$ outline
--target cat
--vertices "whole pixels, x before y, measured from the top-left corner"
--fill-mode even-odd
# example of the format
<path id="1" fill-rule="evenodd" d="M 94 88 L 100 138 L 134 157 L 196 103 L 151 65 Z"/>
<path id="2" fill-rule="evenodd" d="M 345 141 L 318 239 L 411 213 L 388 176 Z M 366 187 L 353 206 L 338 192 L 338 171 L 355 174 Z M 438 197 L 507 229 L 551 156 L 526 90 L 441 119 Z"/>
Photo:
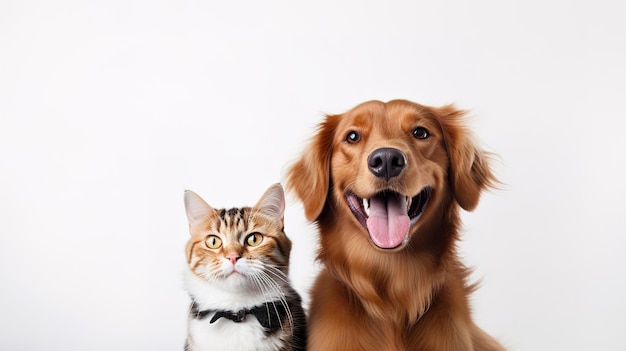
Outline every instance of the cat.
<path id="1" fill-rule="evenodd" d="M 285 199 L 281 184 L 275 184 L 267 189 L 255 206 L 228 209 L 214 209 L 195 193 L 189 190 L 185 191 L 184 199 L 191 237 L 186 246 L 186 255 L 188 267 L 185 271 L 185 287 L 192 300 L 188 318 L 188 331 L 184 351 L 227 350 L 287 351 L 306 350 L 306 321 L 301 298 L 292 286 L 288 278 L 289 258 L 292 244 L 284 231 L 284 219 Z"/>

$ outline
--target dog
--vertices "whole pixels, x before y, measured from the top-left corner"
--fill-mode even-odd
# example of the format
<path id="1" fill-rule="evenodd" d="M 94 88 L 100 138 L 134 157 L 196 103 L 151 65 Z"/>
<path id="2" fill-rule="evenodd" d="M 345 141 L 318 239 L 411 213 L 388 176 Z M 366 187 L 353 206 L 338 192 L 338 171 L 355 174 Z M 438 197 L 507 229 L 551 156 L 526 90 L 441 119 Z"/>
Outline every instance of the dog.
<path id="1" fill-rule="evenodd" d="M 460 209 L 471 211 L 476 207 L 482 192 L 498 183 L 489 165 L 492 155 L 478 148 L 463 121 L 465 113 L 452 106 L 430 107 L 404 100 L 365 102 L 343 114 L 326 116 L 303 154 L 286 170 L 286 187 L 302 201 L 306 218 L 315 223 L 319 231 L 320 247 L 317 258 L 323 265 L 311 289 L 308 351 L 386 350 L 504 350 L 502 345 L 483 331 L 472 321 L 468 298 L 476 285 L 468 283 L 469 269 L 461 263 L 455 250 L 461 224 Z"/>

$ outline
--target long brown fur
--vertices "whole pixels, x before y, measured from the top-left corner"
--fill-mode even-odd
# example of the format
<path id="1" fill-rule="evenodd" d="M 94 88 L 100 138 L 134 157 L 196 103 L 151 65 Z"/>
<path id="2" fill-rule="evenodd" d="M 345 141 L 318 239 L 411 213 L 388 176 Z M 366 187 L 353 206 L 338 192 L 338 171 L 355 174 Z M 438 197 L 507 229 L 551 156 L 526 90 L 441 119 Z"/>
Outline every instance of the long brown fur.
<path id="1" fill-rule="evenodd" d="M 467 282 L 469 271 L 458 259 L 455 245 L 461 223 L 459 209 L 474 210 L 483 191 L 497 182 L 489 167 L 489 156 L 475 145 L 469 132 L 463 124 L 464 113 L 451 106 L 429 107 L 403 100 L 386 102 L 374 101 L 366 102 L 341 115 L 328 115 L 320 125 L 310 145 L 299 159 L 287 171 L 287 186 L 303 203 L 306 217 L 318 225 L 321 243 L 318 259 L 324 265 L 311 290 L 308 351 L 355 350 L 505 350 L 500 344 L 475 325 L 471 318 L 468 296 L 475 287 Z M 382 250 L 371 243 L 367 231 L 353 215 L 344 197 L 347 188 L 367 197 L 386 188 L 408 195 L 415 194 L 426 185 L 433 187 L 432 196 L 421 218 L 410 227 L 408 239 L 404 245 L 392 250 Z M 407 165 L 400 175 L 386 182 L 375 177 L 367 166 L 368 154 L 381 147 L 394 147 L 407 155 Z M 425 127 L 431 135 L 427 140 L 418 140 L 410 133 L 417 127 Z M 357 143 L 346 143 L 346 134 L 356 130 L 362 137 Z"/>

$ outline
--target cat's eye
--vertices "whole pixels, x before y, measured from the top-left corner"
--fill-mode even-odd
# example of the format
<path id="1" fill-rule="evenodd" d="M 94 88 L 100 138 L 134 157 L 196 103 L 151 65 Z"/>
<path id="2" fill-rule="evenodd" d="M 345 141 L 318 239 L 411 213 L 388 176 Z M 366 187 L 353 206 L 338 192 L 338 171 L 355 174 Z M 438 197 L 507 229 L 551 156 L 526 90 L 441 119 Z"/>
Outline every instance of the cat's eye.
<path id="1" fill-rule="evenodd" d="M 418 139 L 425 139 L 429 137 L 430 135 L 430 134 L 426 128 L 422 127 L 418 127 L 414 129 L 412 133 L 415 138 Z"/>
<path id="2" fill-rule="evenodd" d="M 259 233 L 252 233 L 246 237 L 245 241 L 248 246 L 253 246 L 251 247 L 257 246 L 262 242 L 263 238 L 263 236 Z"/>
<path id="3" fill-rule="evenodd" d="M 208 248 L 212 249 L 216 249 L 222 246 L 222 241 L 218 236 L 214 235 L 210 235 L 205 239 L 205 243 Z"/>

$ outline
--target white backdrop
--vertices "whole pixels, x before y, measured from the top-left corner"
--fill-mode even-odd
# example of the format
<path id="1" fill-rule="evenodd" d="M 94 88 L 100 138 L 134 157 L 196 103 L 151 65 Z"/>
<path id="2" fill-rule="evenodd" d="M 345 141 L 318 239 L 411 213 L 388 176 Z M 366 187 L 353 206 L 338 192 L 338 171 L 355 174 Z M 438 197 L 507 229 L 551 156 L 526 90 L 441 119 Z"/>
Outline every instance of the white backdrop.
<path id="1" fill-rule="evenodd" d="M 187 297 L 182 287 L 183 249 L 188 236 L 182 200 L 183 189 L 193 189 L 218 208 L 253 204 L 270 184 L 284 180 L 285 168 L 297 157 L 325 113 L 340 113 L 365 100 L 404 98 L 431 105 L 453 104 L 472 111 L 470 124 L 487 149 L 500 155 L 495 170 L 506 186 L 485 195 L 476 212 L 466 214 L 461 253 L 483 285 L 472 297 L 477 323 L 515 350 L 625 350 L 626 245 L 624 102 L 626 95 L 626 26 L 619 1 L 308 1 L 2 1 L 0 5 L 0 350 L 181 350 L 185 338 Z M 304 297 L 317 269 L 313 257 L 317 240 L 314 228 L 306 223 L 299 203 L 289 199 L 285 229 L 294 242 L 291 279 Z"/>

